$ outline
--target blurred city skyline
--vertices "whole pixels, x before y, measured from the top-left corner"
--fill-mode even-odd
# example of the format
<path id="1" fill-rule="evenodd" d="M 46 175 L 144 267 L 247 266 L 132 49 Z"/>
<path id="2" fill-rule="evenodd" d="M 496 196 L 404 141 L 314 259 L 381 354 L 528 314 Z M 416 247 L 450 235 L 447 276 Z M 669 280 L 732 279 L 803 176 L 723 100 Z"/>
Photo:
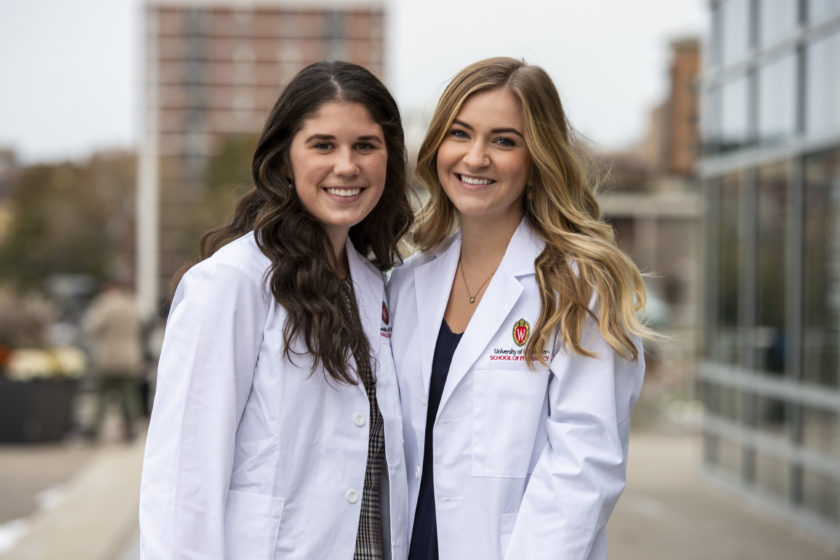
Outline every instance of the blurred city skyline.
<path id="1" fill-rule="evenodd" d="M 643 137 L 649 112 L 665 96 L 670 41 L 688 35 L 702 37 L 706 27 L 705 0 L 640 0 L 630 3 L 613 0 L 593 0 L 589 2 L 523 0 L 512 6 L 497 0 L 450 2 L 432 0 L 422 3 L 384 0 L 387 13 L 385 79 L 397 98 L 409 127 L 422 127 L 447 80 L 463 66 L 478 59 L 498 55 L 521 57 L 548 70 L 557 84 L 573 124 L 594 143 L 605 148 L 621 148 Z M 71 3 L 60 0 L 14 0 L 0 4 L 0 73 L 6 85 L 0 89 L 0 147 L 12 149 L 23 164 L 82 158 L 102 149 L 136 149 L 140 131 L 140 12 L 142 0 L 78 0 Z"/>

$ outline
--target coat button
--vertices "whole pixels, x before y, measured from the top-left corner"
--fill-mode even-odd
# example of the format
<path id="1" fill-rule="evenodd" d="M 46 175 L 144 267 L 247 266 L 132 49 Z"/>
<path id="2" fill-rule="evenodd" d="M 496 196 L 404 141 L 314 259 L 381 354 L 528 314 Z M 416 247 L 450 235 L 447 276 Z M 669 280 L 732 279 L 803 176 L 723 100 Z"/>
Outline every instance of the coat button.
<path id="1" fill-rule="evenodd" d="M 360 413 L 356 413 L 353 418 L 355 424 L 360 427 L 364 426 L 366 423 L 366 417 L 364 414 Z"/>
<path id="2" fill-rule="evenodd" d="M 421 403 L 424 405 L 428 404 L 427 403 L 427 396 L 425 392 L 424 392 L 421 397 Z"/>
<path id="3" fill-rule="evenodd" d="M 418 480 L 421 478 L 421 466 L 417 465 L 415 469 L 415 475 Z"/>
<path id="4" fill-rule="evenodd" d="M 355 489 L 350 489 L 346 491 L 345 497 L 346 499 L 349 503 L 354 504 L 358 501 L 359 497 L 358 493 Z"/>

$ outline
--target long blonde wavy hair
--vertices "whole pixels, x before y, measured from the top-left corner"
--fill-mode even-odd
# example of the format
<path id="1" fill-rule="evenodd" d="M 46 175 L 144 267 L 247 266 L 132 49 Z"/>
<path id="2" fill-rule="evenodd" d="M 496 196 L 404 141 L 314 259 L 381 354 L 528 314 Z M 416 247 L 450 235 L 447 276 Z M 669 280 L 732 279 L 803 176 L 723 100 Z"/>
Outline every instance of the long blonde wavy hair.
<path id="1" fill-rule="evenodd" d="M 645 288 L 641 274 L 633 262 L 615 246 L 613 229 L 602 220 L 584 150 L 567 121 L 558 93 L 551 79 L 543 69 L 513 58 L 499 57 L 475 62 L 456 75 L 442 94 L 419 152 L 416 173 L 430 194 L 419 216 L 413 242 L 423 250 L 430 250 L 444 240 L 458 224 L 457 211 L 442 189 L 437 172 L 437 152 L 466 99 L 476 93 L 505 87 L 519 102 L 523 117 L 525 142 L 532 158 L 523 203 L 524 211 L 535 231 L 547 244 L 535 262 L 536 276 L 541 296 L 541 313 L 524 351 L 528 360 L 544 360 L 542 352 L 557 329 L 563 343 L 579 354 L 592 357 L 593 353 L 581 346 L 581 338 L 587 316 L 592 316 L 608 344 L 626 359 L 637 360 L 639 351 L 631 336 L 652 337 L 652 333 L 639 321 L 637 314 L 645 306 Z M 597 294 L 597 305 L 594 311 L 589 308 L 592 297 Z"/>

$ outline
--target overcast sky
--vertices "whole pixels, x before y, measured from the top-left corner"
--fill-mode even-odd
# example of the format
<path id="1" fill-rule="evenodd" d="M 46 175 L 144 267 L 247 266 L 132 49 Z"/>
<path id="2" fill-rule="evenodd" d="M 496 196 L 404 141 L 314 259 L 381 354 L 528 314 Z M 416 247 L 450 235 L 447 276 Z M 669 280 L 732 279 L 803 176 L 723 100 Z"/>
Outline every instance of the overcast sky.
<path id="1" fill-rule="evenodd" d="M 500 55 L 514 56 L 544 67 L 555 80 L 573 125 L 597 144 L 619 148 L 642 135 L 649 110 L 665 95 L 669 40 L 689 34 L 702 35 L 707 27 L 705 0 L 388 0 L 386 59 L 388 83 L 406 114 L 428 116 L 447 81 L 462 67 L 478 59 Z M 0 145 L 13 148 L 25 163 L 85 156 L 95 149 L 135 146 L 139 128 L 139 0 L 0 0 Z"/>

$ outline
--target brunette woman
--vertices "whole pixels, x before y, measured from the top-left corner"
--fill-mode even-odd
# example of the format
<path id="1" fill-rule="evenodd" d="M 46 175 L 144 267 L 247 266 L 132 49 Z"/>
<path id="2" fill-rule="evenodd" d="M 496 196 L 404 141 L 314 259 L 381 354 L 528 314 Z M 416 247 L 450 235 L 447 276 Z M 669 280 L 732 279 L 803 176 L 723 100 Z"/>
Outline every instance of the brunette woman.
<path id="1" fill-rule="evenodd" d="M 405 558 L 407 543 L 407 504 L 398 394 L 389 344 L 389 327 L 382 272 L 397 262 L 397 241 L 413 220 L 407 200 L 403 130 L 396 103 L 381 82 L 363 67 L 343 62 L 319 63 L 304 68 L 285 88 L 268 117 L 252 161 L 254 188 L 239 200 L 232 223 L 202 236 L 201 261 L 184 273 L 174 295 L 160 359 L 157 388 L 144 462 L 140 511 L 142 556 L 147 559 Z"/>

